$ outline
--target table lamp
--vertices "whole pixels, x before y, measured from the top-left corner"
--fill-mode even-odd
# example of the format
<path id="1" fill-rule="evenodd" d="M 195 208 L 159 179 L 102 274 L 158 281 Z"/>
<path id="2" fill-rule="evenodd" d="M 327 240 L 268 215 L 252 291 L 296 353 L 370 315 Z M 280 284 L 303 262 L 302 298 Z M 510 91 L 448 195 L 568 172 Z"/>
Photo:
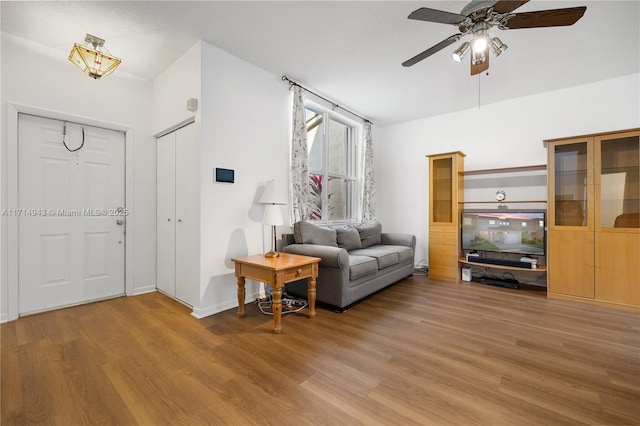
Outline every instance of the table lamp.
<path id="1" fill-rule="evenodd" d="M 271 226 L 271 250 L 264 255 L 268 258 L 278 257 L 280 255 L 275 251 L 276 231 L 276 225 L 283 225 L 283 220 L 280 205 L 285 205 L 286 201 L 282 195 L 276 189 L 276 180 L 271 180 L 266 183 L 265 189 L 258 203 L 261 204 L 266 204 L 262 224 Z"/>

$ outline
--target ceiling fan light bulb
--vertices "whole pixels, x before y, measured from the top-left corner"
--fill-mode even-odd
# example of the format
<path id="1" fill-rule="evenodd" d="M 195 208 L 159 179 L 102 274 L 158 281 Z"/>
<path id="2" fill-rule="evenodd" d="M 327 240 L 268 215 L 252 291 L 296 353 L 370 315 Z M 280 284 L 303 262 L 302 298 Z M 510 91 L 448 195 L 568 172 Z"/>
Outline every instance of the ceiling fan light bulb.
<path id="1" fill-rule="evenodd" d="M 474 52 L 479 53 L 483 52 L 486 48 L 488 43 L 487 40 L 488 39 L 484 36 L 478 36 L 473 42 L 473 48 Z"/>

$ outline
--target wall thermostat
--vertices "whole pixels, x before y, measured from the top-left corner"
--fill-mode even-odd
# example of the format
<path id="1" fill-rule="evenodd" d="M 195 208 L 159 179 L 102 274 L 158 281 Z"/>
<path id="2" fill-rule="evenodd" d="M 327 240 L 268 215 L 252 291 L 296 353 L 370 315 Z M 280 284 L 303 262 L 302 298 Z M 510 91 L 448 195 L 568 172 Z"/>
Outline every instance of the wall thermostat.
<path id="1" fill-rule="evenodd" d="M 230 183 L 234 183 L 234 178 L 235 172 L 233 169 L 217 168 L 215 170 L 215 181 L 218 182 Z"/>

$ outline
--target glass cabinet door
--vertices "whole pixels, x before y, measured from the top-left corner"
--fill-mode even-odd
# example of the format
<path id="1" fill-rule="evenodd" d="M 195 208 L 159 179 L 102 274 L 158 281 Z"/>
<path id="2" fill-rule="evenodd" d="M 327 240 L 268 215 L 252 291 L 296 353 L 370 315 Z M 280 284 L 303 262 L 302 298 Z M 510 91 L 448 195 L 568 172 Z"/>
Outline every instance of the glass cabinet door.
<path id="1" fill-rule="evenodd" d="M 446 223 L 453 223 L 453 158 L 449 157 L 440 159 L 433 159 L 432 164 L 432 214 L 433 222 Z"/>
<path id="2" fill-rule="evenodd" d="M 590 200 L 590 184 L 591 179 L 588 161 L 592 158 L 589 154 L 590 144 L 586 141 L 578 141 L 574 143 L 565 143 L 553 145 L 552 150 L 554 189 L 553 211 L 554 215 L 552 226 L 558 227 L 562 226 L 587 227 L 590 221 L 588 205 Z"/>
<path id="3" fill-rule="evenodd" d="M 628 133 L 601 137 L 596 140 L 597 158 L 596 169 L 599 180 L 596 193 L 598 204 L 596 211 L 599 215 L 598 220 L 599 229 L 608 228 L 640 228 L 640 138 L 637 131 Z"/>

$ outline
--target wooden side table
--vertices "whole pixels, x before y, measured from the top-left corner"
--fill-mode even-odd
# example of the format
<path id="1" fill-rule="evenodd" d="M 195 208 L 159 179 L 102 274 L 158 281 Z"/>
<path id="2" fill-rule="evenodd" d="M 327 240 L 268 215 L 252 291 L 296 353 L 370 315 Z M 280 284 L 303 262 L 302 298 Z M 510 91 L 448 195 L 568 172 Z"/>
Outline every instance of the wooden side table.
<path id="1" fill-rule="evenodd" d="M 308 317 L 313 318 L 316 314 L 315 308 L 316 294 L 316 279 L 318 275 L 318 265 L 320 258 L 284 253 L 279 253 L 279 257 L 271 258 L 266 258 L 262 255 L 257 255 L 235 258 L 231 260 L 235 263 L 235 272 L 238 288 L 238 317 L 244 317 L 245 291 L 245 279 L 247 278 L 270 284 L 273 290 L 273 301 L 274 333 L 281 333 L 282 297 L 283 288 L 286 283 L 306 278 L 308 285 Z"/>

